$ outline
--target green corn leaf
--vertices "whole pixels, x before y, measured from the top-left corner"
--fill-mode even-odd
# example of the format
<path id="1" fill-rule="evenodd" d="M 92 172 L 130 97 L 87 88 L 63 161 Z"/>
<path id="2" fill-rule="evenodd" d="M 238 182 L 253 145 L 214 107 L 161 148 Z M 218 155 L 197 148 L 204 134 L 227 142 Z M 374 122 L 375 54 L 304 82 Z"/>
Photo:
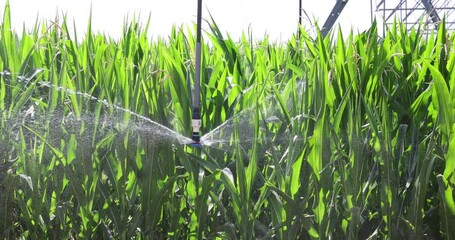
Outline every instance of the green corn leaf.
<path id="1" fill-rule="evenodd" d="M 442 175 L 438 175 L 437 178 L 439 188 L 438 189 L 439 197 L 441 201 L 441 213 L 442 217 L 441 221 L 443 233 L 447 239 L 455 239 L 455 231 L 453 227 L 455 223 L 455 200 L 453 194 L 453 187 L 449 185 L 446 179 Z"/>
<path id="2" fill-rule="evenodd" d="M 424 61 L 425 65 L 427 66 L 433 77 L 434 83 L 433 99 L 437 110 L 438 108 L 438 113 L 439 123 L 441 127 L 441 131 L 447 136 L 451 136 L 450 135 L 452 129 L 452 126 L 455 122 L 455 117 L 454 106 L 452 101 L 450 101 L 451 98 L 446 81 L 443 76 L 436 67 L 432 66 L 428 61 Z"/>

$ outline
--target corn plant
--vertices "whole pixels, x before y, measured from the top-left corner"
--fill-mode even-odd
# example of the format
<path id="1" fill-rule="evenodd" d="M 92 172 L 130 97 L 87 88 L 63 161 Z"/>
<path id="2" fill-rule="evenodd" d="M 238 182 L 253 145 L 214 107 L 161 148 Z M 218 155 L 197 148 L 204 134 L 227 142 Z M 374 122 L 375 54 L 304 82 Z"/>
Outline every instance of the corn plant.
<path id="1" fill-rule="evenodd" d="M 454 187 L 455 149 L 454 125 L 455 37 L 441 24 L 437 32 L 427 33 L 419 26 L 409 31 L 399 22 L 391 26 L 382 38 L 378 35 L 376 23 L 366 32 L 344 36 L 340 31 L 326 37 L 308 34 L 303 28 L 286 42 L 272 42 L 267 36 L 255 42 L 249 32 L 236 41 L 220 29 L 212 18 L 202 40 L 201 91 L 202 146 L 198 148 L 189 144 L 194 64 L 194 27 L 173 27 L 170 37 L 151 40 L 148 36 L 149 21 L 144 24 L 134 19 L 125 21 L 122 38 L 114 39 L 91 30 L 90 20 L 83 38 L 69 28 L 66 18 L 50 23 L 38 21 L 33 29 L 25 29 L 20 36 L 11 27 L 9 4 L 5 4 L 0 31 L 0 237 L 14 238 L 211 239 L 361 239 L 373 238 L 453 239 L 455 219 Z"/>

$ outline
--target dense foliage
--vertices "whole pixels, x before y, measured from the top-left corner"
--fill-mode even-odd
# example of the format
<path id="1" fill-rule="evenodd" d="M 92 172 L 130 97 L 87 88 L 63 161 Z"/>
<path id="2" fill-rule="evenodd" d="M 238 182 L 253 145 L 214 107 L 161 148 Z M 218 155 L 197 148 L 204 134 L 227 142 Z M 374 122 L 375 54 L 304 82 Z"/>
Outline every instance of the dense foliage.
<path id="1" fill-rule="evenodd" d="M 303 30 L 286 43 L 271 43 L 267 38 L 254 42 L 246 34 L 237 42 L 222 33 L 213 21 L 203 38 L 201 95 L 202 129 L 207 145 L 197 148 L 182 143 L 190 133 L 195 38 L 192 29 L 174 29 L 169 38 L 151 41 L 147 36 L 147 28 L 134 21 L 125 25 L 123 37 L 117 40 L 92 32 L 89 25 L 83 40 L 74 32 L 69 31 L 66 21 L 51 24 L 37 23 L 35 28 L 18 36 L 11 28 L 8 3 L 0 27 L 0 195 L 0 234 L 1 238 L 60 239 L 66 238 L 175 239 L 189 238 L 252 239 L 315 239 L 319 238 L 348 239 L 384 238 L 395 239 L 455 239 L 455 124 L 455 37 L 441 24 L 438 31 L 428 33 L 417 27 L 410 31 L 397 23 L 381 37 L 373 25 L 369 31 L 345 37 L 340 33 L 324 38 L 311 36 Z"/>

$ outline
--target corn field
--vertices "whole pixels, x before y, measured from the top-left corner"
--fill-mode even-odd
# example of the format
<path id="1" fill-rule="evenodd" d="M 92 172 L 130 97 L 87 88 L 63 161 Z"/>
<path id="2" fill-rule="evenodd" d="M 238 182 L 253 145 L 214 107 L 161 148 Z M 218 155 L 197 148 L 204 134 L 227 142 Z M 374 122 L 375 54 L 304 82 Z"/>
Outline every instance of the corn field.
<path id="1" fill-rule="evenodd" d="M 213 20 L 203 36 L 202 51 L 201 93 L 202 147 L 190 146 L 187 136 L 191 136 L 191 119 L 195 40 L 193 27 L 174 27 L 169 37 L 152 40 L 146 35 L 150 23 L 126 22 L 120 40 L 91 31 L 90 22 L 83 38 L 69 28 L 65 18 L 59 23 L 37 22 L 34 28 L 19 35 L 11 28 L 10 11 L 7 2 L 0 27 L 0 176 L 0 237 L 7 239 L 432 239 L 455 239 L 455 34 L 447 32 L 442 22 L 437 32 L 426 33 L 419 25 L 410 31 L 398 22 L 380 36 L 375 25 L 365 32 L 344 36 L 340 31 L 324 38 L 319 34 L 313 37 L 304 29 L 285 43 L 272 42 L 267 37 L 254 41 L 247 32 L 237 41 L 221 31 Z"/>

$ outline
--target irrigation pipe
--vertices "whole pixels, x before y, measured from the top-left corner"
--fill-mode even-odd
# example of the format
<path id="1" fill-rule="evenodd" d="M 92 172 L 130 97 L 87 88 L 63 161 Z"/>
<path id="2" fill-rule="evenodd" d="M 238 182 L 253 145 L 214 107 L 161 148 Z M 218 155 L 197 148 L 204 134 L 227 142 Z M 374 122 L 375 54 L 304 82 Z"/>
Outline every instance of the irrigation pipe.
<path id="1" fill-rule="evenodd" d="M 202 9 L 202 0 L 198 0 L 197 9 L 197 25 L 196 48 L 195 70 L 194 81 L 193 104 L 192 122 L 193 136 L 192 135 L 193 145 L 200 145 L 200 137 L 199 133 L 201 124 L 200 113 L 199 104 L 200 106 L 200 81 L 201 59 L 201 31 Z"/>

